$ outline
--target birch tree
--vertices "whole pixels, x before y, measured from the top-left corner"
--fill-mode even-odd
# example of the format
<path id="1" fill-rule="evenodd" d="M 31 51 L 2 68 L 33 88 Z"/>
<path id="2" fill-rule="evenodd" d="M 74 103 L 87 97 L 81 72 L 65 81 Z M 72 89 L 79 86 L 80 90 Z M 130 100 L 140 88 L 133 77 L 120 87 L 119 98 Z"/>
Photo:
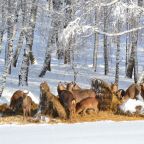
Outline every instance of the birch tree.
<path id="1" fill-rule="evenodd" d="M 0 30 L 0 52 L 1 54 L 2 46 L 3 38 L 6 25 L 6 10 L 5 5 L 6 7 L 6 1 L 5 0 L 1 0 L 2 4 L 1 5 L 1 10 L 0 8 L 1 12 L 1 17 Z"/>
<path id="2" fill-rule="evenodd" d="M 65 0 L 66 9 L 65 10 L 65 17 L 64 28 L 66 28 L 69 22 L 72 21 L 72 0 Z M 64 64 L 67 64 L 71 62 L 71 48 L 72 44 L 71 46 L 72 42 L 72 37 L 70 37 L 69 40 L 69 42 L 65 48 L 64 59 Z"/>
<path id="3" fill-rule="evenodd" d="M 15 33 L 15 26 L 14 28 L 15 20 L 15 13 L 16 1 L 14 0 L 8 0 L 7 3 L 8 16 L 7 21 L 7 28 L 8 26 L 7 31 L 7 42 L 6 53 L 6 57 L 5 59 L 7 64 L 7 60 L 9 64 L 10 60 L 12 60 L 13 54 L 13 44 Z M 11 63 L 9 69 L 9 75 L 11 72 Z"/>
<path id="4" fill-rule="evenodd" d="M 137 66 L 138 62 L 137 64 L 137 49 L 138 35 L 138 31 L 134 32 L 132 32 L 131 35 L 131 50 L 128 62 L 127 71 L 126 75 L 128 78 L 132 78 L 133 73 L 134 71 L 134 78 L 136 83 L 137 81 L 138 70 Z M 136 19 L 131 18 L 133 19 L 131 19 L 132 27 L 134 27 L 138 24 Z"/>
<path id="5" fill-rule="evenodd" d="M 119 81 L 119 71 L 120 57 L 120 36 L 117 36 L 116 39 L 117 39 L 116 44 L 117 44 L 116 53 L 116 64 L 115 77 L 115 83 L 117 83 L 118 85 Z M 118 21 L 117 26 L 117 31 L 120 31 L 120 26 L 121 28 L 120 24 L 121 26 L 120 21 Z"/>
<path id="6" fill-rule="evenodd" d="M 28 29 L 26 31 L 26 36 L 25 34 L 26 42 L 25 48 L 24 52 L 23 59 L 20 71 L 19 78 L 19 84 L 24 85 L 28 85 L 28 80 L 29 66 L 29 62 L 30 60 L 31 64 L 34 64 L 35 63 L 35 59 L 32 52 L 32 49 L 34 37 L 34 32 L 36 23 L 37 7 L 38 9 L 37 3 L 38 5 L 38 0 L 32 0 L 32 4 L 30 12 L 30 17 L 28 25 Z"/>
<path id="7" fill-rule="evenodd" d="M 27 21 L 28 17 L 29 10 L 28 7 L 28 3 L 27 5 L 26 0 L 21 0 L 21 2 L 19 6 L 20 7 L 21 7 L 22 14 L 21 18 L 22 16 L 22 27 L 20 33 L 19 38 L 16 49 L 14 53 L 13 60 L 13 66 L 16 67 L 17 62 L 22 48 L 23 46 L 24 40 L 25 38 L 26 28 L 28 20 Z"/>
<path id="8" fill-rule="evenodd" d="M 51 71 L 51 55 L 52 51 L 57 50 L 59 49 L 59 45 L 58 47 L 59 41 L 59 36 L 60 28 L 61 30 L 63 23 L 62 25 L 62 20 L 61 15 L 57 14 L 57 13 L 61 11 L 63 4 L 62 0 L 53 0 L 53 5 L 50 5 L 54 7 L 52 8 L 51 6 L 51 28 L 49 30 L 48 43 L 47 45 L 45 57 L 42 69 L 39 75 L 39 77 L 43 77 L 45 75 L 46 71 Z M 50 2 L 49 4 L 51 4 Z M 59 52 L 58 53 L 59 55 Z"/>
<path id="9" fill-rule="evenodd" d="M 97 65 L 97 57 L 98 53 L 99 41 L 99 34 L 95 32 L 94 35 L 94 45 L 93 58 L 93 64 L 94 70 L 96 73 Z M 99 10 L 97 9 L 95 9 L 95 24 L 97 24 L 99 20 Z"/>
<path id="10" fill-rule="evenodd" d="M 108 54 L 108 39 L 107 35 L 103 35 L 103 40 L 104 54 L 104 74 L 107 75 L 109 71 L 109 64 L 108 61 L 109 63 Z M 107 32 L 108 28 L 108 15 L 109 17 L 108 12 L 108 8 L 106 7 L 104 7 L 103 12 L 103 21 L 104 25 L 103 30 L 105 32 Z"/>

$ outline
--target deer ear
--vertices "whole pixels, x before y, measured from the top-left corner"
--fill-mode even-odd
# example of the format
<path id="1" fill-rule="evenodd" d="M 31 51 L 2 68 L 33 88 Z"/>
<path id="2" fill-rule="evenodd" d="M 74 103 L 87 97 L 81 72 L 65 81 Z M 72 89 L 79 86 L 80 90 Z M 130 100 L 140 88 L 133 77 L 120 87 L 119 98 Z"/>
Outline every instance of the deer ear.
<path id="1" fill-rule="evenodd" d="M 25 93 L 24 93 L 22 98 L 24 98 L 22 99 L 26 98 L 27 94 Z"/>
<path id="2" fill-rule="evenodd" d="M 65 82 L 63 83 L 66 85 L 69 83 Z"/>
<path id="3" fill-rule="evenodd" d="M 58 84 L 62 84 L 61 80 L 59 83 L 58 81 Z"/>
<path id="4" fill-rule="evenodd" d="M 70 81 L 70 84 L 74 84 L 73 80 L 71 83 Z"/>
<path id="5" fill-rule="evenodd" d="M 72 101 L 73 106 L 74 105 L 76 104 L 76 100 L 74 98 Z"/>
<path id="6" fill-rule="evenodd" d="M 142 86 L 144 86 L 144 82 L 143 82 L 139 84 Z"/>

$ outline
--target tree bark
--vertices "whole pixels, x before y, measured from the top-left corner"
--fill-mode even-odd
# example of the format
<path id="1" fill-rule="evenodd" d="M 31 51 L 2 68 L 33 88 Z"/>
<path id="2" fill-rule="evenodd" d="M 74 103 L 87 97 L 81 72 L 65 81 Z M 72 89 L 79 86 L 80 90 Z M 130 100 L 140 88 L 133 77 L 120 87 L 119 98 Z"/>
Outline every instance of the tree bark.
<path id="1" fill-rule="evenodd" d="M 138 66 L 137 55 L 137 47 L 138 35 L 138 31 L 136 32 L 132 32 L 131 34 L 131 38 L 132 44 L 131 51 L 128 63 L 126 75 L 128 78 L 132 78 L 133 73 L 134 71 L 134 81 L 137 82 L 138 76 L 137 77 L 138 73 L 138 68 L 137 64 Z M 132 19 L 132 25 L 134 28 L 137 24 L 137 20 Z"/>
<path id="2" fill-rule="evenodd" d="M 29 29 L 27 30 L 26 37 L 26 41 L 27 45 L 26 46 L 28 51 L 29 49 L 29 55 L 31 63 L 32 64 L 36 63 L 35 62 L 35 59 L 33 53 L 32 54 L 32 49 L 34 37 L 34 33 L 36 22 L 37 11 L 38 5 L 37 7 L 38 0 L 32 0 L 32 5 L 30 15 L 29 25 Z"/>
<path id="3" fill-rule="evenodd" d="M 0 98 L 2 95 L 3 91 L 5 87 L 7 77 L 9 73 L 9 68 L 11 64 L 12 60 L 13 59 L 8 59 L 10 60 L 6 62 L 8 63 L 5 64 L 4 70 L 1 77 L 0 82 Z"/>
<path id="4" fill-rule="evenodd" d="M 22 62 L 20 71 L 19 76 L 19 87 L 20 85 L 24 86 L 28 86 L 28 79 L 29 65 L 30 61 L 29 57 L 29 53 L 24 49 L 23 61 Z"/>
<path id="5" fill-rule="evenodd" d="M 120 57 L 120 36 L 117 36 L 117 44 L 116 57 L 116 65 L 115 78 L 115 83 L 117 83 L 118 85 L 119 81 L 119 71 Z M 118 33 L 120 30 L 120 21 L 118 21 L 117 28 Z"/>
<path id="6" fill-rule="evenodd" d="M 20 35 L 17 46 L 16 50 L 13 57 L 13 65 L 15 68 L 18 60 L 18 58 L 19 56 L 23 45 L 24 39 L 25 38 L 24 35 L 24 31 L 21 31 Z"/>
<path id="7" fill-rule="evenodd" d="M 93 64 L 94 70 L 96 73 L 97 67 L 97 58 L 99 43 L 99 34 L 95 32 L 94 37 L 94 45 L 93 58 Z M 98 22 L 99 18 L 99 14 L 98 10 L 96 11 L 95 9 L 95 24 Z"/>
<path id="8" fill-rule="evenodd" d="M 46 73 L 46 71 L 51 71 L 51 52 L 47 52 L 45 58 L 44 64 L 41 72 L 39 75 L 39 77 L 43 77 Z"/>
<path id="9" fill-rule="evenodd" d="M 71 5 L 72 7 L 72 1 L 70 0 L 65 0 L 66 5 L 65 14 L 65 19 L 64 28 L 66 28 L 68 24 L 72 19 L 72 10 Z M 64 57 L 64 64 L 67 64 L 71 62 L 71 48 L 72 50 L 71 46 L 72 47 L 71 43 L 72 41 L 72 37 L 70 37 L 69 42 L 66 48 L 65 47 L 65 51 L 64 54 L 65 52 Z"/>
<path id="10" fill-rule="evenodd" d="M 1 54 L 2 46 L 3 38 L 5 29 L 6 15 L 6 8 L 5 10 L 6 1 L 4 0 L 2 0 L 3 4 L 1 8 L 1 15 L 2 19 L 0 31 L 0 52 Z"/>
<path id="11" fill-rule="evenodd" d="M 22 13 L 22 30 L 21 30 L 19 38 L 16 49 L 14 53 L 13 60 L 13 66 L 16 67 L 19 56 L 22 48 L 25 36 L 25 32 L 24 27 L 26 27 L 28 16 L 27 12 L 29 11 L 26 1 L 27 0 L 22 0 L 18 7 L 21 7 Z"/>
<path id="12" fill-rule="evenodd" d="M 107 75 L 109 71 L 109 67 L 108 58 L 108 46 L 107 48 L 108 41 L 107 43 L 108 40 L 106 35 L 104 35 L 103 38 L 104 52 L 104 74 Z M 107 10 L 108 9 L 104 8 L 104 32 L 107 32 L 107 28 L 108 24 L 107 21 L 108 17 L 107 14 Z"/>
<path id="13" fill-rule="evenodd" d="M 6 58 L 5 59 L 7 64 L 7 62 L 9 63 L 13 56 L 13 42 L 15 34 L 14 31 L 15 30 L 14 27 L 14 23 L 15 23 L 14 19 L 15 9 L 14 10 L 15 6 L 15 0 L 8 0 L 8 13 L 7 24 L 8 28 L 7 29 L 7 41 L 6 54 Z M 9 66 L 9 74 L 11 74 L 11 63 Z"/>

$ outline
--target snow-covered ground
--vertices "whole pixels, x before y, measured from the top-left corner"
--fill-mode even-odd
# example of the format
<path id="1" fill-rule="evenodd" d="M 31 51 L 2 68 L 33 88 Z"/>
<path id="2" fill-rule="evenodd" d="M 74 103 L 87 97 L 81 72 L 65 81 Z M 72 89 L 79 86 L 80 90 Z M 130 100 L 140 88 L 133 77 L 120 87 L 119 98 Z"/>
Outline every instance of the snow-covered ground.
<path id="1" fill-rule="evenodd" d="M 3 144 L 33 144 L 31 143 L 38 144 L 143 144 L 144 142 L 144 121 L 126 122 L 125 122 L 100 121 L 102 122 L 81 123 L 75 124 L 57 124 L 51 125 L 47 124 L 37 125 L 6 125 L 0 126 L 0 143 Z"/>

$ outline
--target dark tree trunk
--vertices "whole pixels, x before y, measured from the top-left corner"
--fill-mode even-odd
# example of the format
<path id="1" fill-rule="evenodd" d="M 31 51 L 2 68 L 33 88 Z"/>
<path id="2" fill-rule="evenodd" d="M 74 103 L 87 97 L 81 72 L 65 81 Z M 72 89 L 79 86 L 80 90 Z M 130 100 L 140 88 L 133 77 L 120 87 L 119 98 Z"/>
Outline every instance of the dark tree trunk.
<path id="1" fill-rule="evenodd" d="M 107 47 L 108 43 L 108 38 L 105 34 L 103 37 L 104 54 L 104 74 L 107 75 L 109 71 L 108 55 L 108 45 Z M 107 32 L 107 28 L 108 22 L 107 24 L 108 19 L 107 10 L 108 12 L 107 8 L 104 8 L 104 32 Z"/>
<path id="2" fill-rule="evenodd" d="M 40 72 L 39 77 L 43 77 L 47 71 L 51 71 L 51 53 L 49 53 L 51 52 L 47 53 L 45 59 L 43 67 L 41 73 Z"/>
<path id="3" fill-rule="evenodd" d="M 128 63 L 126 75 L 128 78 L 132 78 L 133 73 L 134 71 L 134 78 L 135 82 L 137 82 L 138 72 L 138 68 L 137 53 L 137 46 L 138 36 L 138 32 L 132 32 L 131 34 L 131 38 L 132 44 L 131 51 Z M 132 24 L 134 25 L 132 26 L 136 26 L 137 21 L 136 23 L 135 19 Z"/>
<path id="4" fill-rule="evenodd" d="M 116 68 L 115 79 L 115 83 L 117 83 L 118 85 L 119 81 L 119 71 L 120 57 L 120 37 L 118 35 L 117 40 L 117 45 L 116 58 Z"/>

